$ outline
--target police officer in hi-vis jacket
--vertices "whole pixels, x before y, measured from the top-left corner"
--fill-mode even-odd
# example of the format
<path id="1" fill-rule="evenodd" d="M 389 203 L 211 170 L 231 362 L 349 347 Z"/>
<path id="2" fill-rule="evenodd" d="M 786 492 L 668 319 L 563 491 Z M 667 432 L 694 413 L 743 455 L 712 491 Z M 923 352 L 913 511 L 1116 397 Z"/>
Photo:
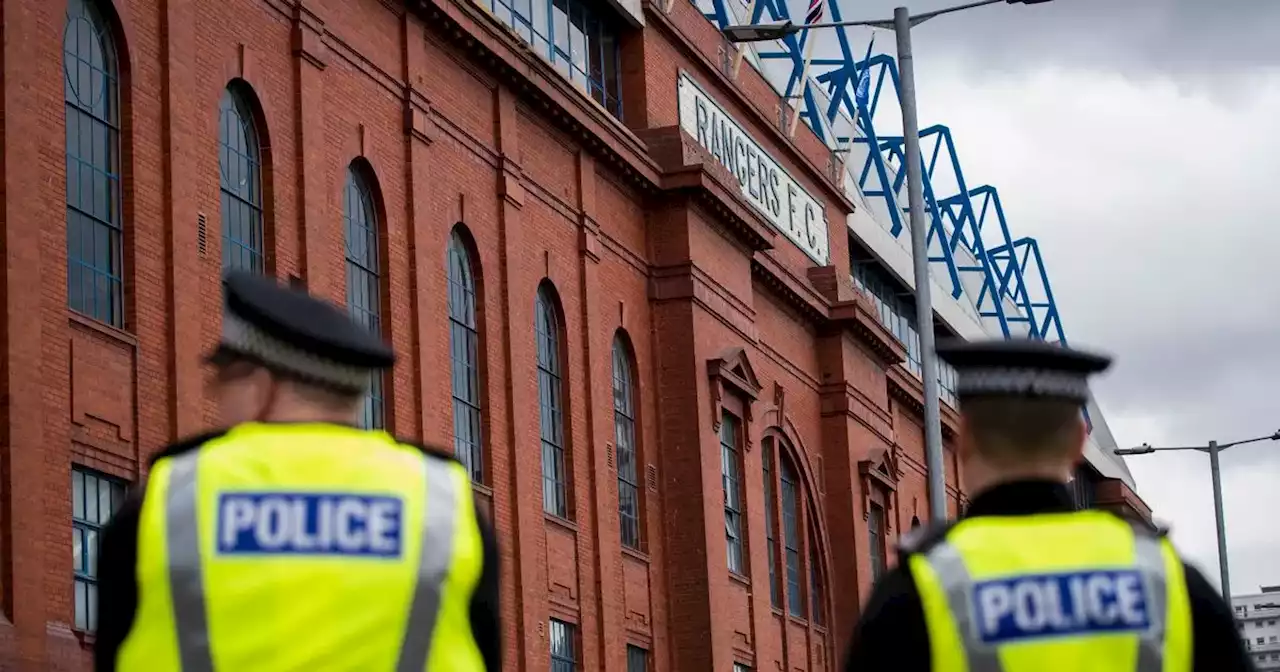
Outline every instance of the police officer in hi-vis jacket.
<path id="1" fill-rule="evenodd" d="M 145 487 L 131 494 L 104 531 L 99 560 L 99 627 L 95 649 L 96 669 L 134 672 L 473 671 L 501 669 L 497 550 L 491 531 L 477 513 L 467 471 L 449 456 L 355 426 L 371 376 L 391 368 L 395 356 L 382 340 L 334 306 L 257 274 L 231 273 L 224 281 L 226 303 L 221 344 L 209 359 L 216 370 L 215 394 L 229 429 L 171 445 L 154 458 Z"/>
<path id="2" fill-rule="evenodd" d="M 956 447 L 966 485 L 975 495 L 961 519 L 950 524 L 918 529 L 901 540 L 899 565 L 880 580 L 867 601 L 849 649 L 846 669 L 850 672 L 1230 672 L 1252 669 L 1228 605 L 1198 571 L 1182 562 L 1163 534 L 1101 510 L 1077 510 L 1067 485 L 1087 443 L 1087 429 L 1080 410 L 1089 398 L 1087 378 L 1108 368 L 1110 359 L 1030 340 L 940 344 L 936 354 L 956 368 L 961 421 Z"/>

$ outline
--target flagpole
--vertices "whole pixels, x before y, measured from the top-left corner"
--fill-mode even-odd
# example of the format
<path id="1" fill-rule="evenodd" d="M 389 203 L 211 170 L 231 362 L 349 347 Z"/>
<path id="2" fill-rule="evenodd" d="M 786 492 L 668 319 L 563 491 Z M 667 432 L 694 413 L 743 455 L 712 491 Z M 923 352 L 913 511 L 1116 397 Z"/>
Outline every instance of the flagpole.
<path id="1" fill-rule="evenodd" d="M 806 32 L 806 38 L 805 53 L 801 76 L 799 82 L 799 96 L 787 132 L 789 138 L 793 137 L 801 111 L 805 102 L 805 95 L 809 70 L 816 41 L 816 35 L 811 32 Z M 813 24 L 821 21 L 823 14 L 823 0 L 813 0 L 806 17 L 806 24 Z"/>
<path id="2" fill-rule="evenodd" d="M 736 81 L 747 49 L 751 48 L 749 43 L 738 43 L 731 69 L 730 78 L 732 81 Z M 755 16 L 755 7 L 757 0 L 749 0 L 747 12 L 747 18 L 749 22 L 754 22 Z"/>

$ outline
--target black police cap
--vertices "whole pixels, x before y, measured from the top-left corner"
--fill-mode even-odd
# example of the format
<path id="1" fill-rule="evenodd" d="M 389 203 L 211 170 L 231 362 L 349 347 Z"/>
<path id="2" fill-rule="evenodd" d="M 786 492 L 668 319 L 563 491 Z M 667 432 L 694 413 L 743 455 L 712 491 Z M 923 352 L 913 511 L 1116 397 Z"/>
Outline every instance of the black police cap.
<path id="1" fill-rule="evenodd" d="M 225 276 L 224 287 L 226 307 L 220 351 L 248 357 L 265 366 L 338 387 L 365 387 L 370 372 L 390 368 L 395 362 L 394 352 L 380 337 L 335 306 L 298 289 L 281 285 L 275 279 L 254 273 L 234 271 Z"/>
<path id="2" fill-rule="evenodd" d="M 957 396 L 964 397 L 1054 398 L 1085 403 L 1089 398 L 1088 378 L 1104 371 L 1112 364 L 1110 357 L 1033 339 L 1000 339 L 975 341 L 950 340 L 936 344 L 937 356 L 955 368 L 957 375 Z"/>

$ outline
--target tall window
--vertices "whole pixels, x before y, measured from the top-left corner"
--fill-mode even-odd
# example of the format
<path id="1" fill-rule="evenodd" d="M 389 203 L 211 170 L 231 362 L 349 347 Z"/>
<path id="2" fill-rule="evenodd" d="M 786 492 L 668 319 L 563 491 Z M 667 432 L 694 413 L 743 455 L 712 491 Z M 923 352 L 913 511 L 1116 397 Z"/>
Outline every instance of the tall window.
<path id="1" fill-rule="evenodd" d="M 565 452 L 561 354 L 561 321 L 556 302 L 548 285 L 544 284 L 538 288 L 535 309 L 536 316 L 537 362 L 539 390 L 544 512 L 563 518 L 568 518 L 567 493 L 567 474 Z"/>
<path id="2" fill-rule="evenodd" d="M 724 504 L 728 570 L 745 576 L 744 549 L 742 523 L 742 503 L 740 471 L 739 444 L 739 428 L 736 417 L 726 411 L 722 415 L 720 434 L 722 465 L 722 481 Z"/>
<path id="3" fill-rule="evenodd" d="M 775 434 L 762 440 L 762 467 L 766 505 L 766 537 L 768 541 L 770 594 L 773 607 L 780 609 L 785 602 L 788 615 L 798 618 L 813 618 L 815 624 L 823 625 L 822 582 L 816 513 L 811 499 L 805 496 L 805 492 L 790 445 Z"/>
<path id="4" fill-rule="evenodd" d="M 641 547 L 640 506 L 640 494 L 638 485 L 635 431 L 634 385 L 630 360 L 630 348 L 619 333 L 614 339 L 613 350 L 613 388 L 615 439 L 617 462 L 621 544 L 638 551 Z"/>
<path id="5" fill-rule="evenodd" d="M 476 309 L 476 286 L 469 249 L 456 227 L 450 238 L 448 249 L 449 314 L 455 454 L 466 467 L 473 481 L 479 483 L 484 481 L 482 453 L 479 372 L 479 342 Z"/>
<path id="6" fill-rule="evenodd" d="M 577 667 L 576 654 L 576 629 L 574 625 L 555 619 L 550 619 L 550 638 L 551 672 L 576 672 Z"/>
<path id="7" fill-rule="evenodd" d="M 348 168 L 343 203 L 343 213 L 345 229 L 346 279 L 346 298 L 348 309 L 353 319 L 376 334 L 382 334 L 381 313 L 381 288 L 379 252 L 379 228 L 373 197 L 368 184 L 353 166 Z M 380 371 L 372 376 L 369 389 L 364 398 L 359 425 L 366 429 L 379 429 L 385 427 L 384 377 Z"/>
<path id="8" fill-rule="evenodd" d="M 509 26 L 540 55 L 551 63 L 585 94 L 601 104 L 609 113 L 618 118 L 622 117 L 620 74 L 619 26 L 617 20 L 601 4 L 580 0 L 482 0 L 484 4 L 504 23 Z"/>
<path id="9" fill-rule="evenodd" d="M 634 645 L 627 645 L 627 672 L 648 672 L 649 668 L 648 657 L 648 650 Z"/>
<path id="10" fill-rule="evenodd" d="M 73 310 L 115 327 L 124 327 L 123 294 L 123 246 L 121 188 L 120 107 L 117 54 L 110 29 L 94 0 L 68 0 L 64 32 L 64 82 L 66 129 L 66 170 L 68 305 Z"/>
<path id="11" fill-rule="evenodd" d="M 788 610 L 792 616 L 804 617 L 804 602 L 801 587 L 799 512 L 798 482 L 790 460 L 784 457 L 781 461 L 782 524 L 785 561 Z"/>
<path id="12" fill-rule="evenodd" d="M 223 269 L 263 272 L 265 243 L 260 140 L 251 111 L 241 92 L 234 85 L 223 92 L 220 107 L 220 142 L 221 210 L 223 237 Z"/>
<path id="13" fill-rule="evenodd" d="M 774 608 L 780 608 L 782 599 L 781 585 L 778 581 L 777 572 L 778 558 L 777 541 L 775 531 L 777 512 L 776 490 L 774 484 L 774 448 L 772 440 L 767 440 L 763 443 L 762 454 L 764 485 L 766 531 L 768 562 L 768 570 L 770 589 L 771 603 Z"/>
<path id="14" fill-rule="evenodd" d="M 97 563 L 101 530 L 120 506 L 124 498 L 125 486 L 123 481 L 73 467 L 72 474 L 72 492 L 73 532 L 72 536 L 74 583 L 74 624 L 76 629 L 85 632 L 95 632 L 97 627 Z"/>
<path id="15" fill-rule="evenodd" d="M 884 509 L 878 504 L 871 502 L 868 520 L 868 545 L 872 570 L 873 581 L 878 580 L 886 569 L 884 530 L 885 524 Z"/>

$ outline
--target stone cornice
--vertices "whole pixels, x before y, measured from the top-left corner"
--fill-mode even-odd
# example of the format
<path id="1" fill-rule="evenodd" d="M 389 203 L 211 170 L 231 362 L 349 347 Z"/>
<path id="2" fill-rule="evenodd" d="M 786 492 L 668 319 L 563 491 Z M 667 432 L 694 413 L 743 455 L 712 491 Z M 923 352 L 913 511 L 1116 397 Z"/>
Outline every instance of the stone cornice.
<path id="1" fill-rule="evenodd" d="M 827 301 L 815 290 L 791 276 L 779 262 L 768 254 L 761 253 L 755 255 L 751 261 L 752 278 L 768 289 L 786 304 L 800 312 L 811 323 L 822 326 L 830 322 L 830 309 Z"/>
<path id="2" fill-rule="evenodd" d="M 742 197 L 736 181 L 725 167 L 708 157 L 706 153 L 687 133 L 677 126 L 643 130 L 639 134 L 645 143 L 650 155 L 660 169 L 659 188 L 663 194 L 679 193 L 689 195 L 713 215 L 742 243 L 752 252 L 771 249 L 777 233 L 773 226 L 757 213 Z"/>

